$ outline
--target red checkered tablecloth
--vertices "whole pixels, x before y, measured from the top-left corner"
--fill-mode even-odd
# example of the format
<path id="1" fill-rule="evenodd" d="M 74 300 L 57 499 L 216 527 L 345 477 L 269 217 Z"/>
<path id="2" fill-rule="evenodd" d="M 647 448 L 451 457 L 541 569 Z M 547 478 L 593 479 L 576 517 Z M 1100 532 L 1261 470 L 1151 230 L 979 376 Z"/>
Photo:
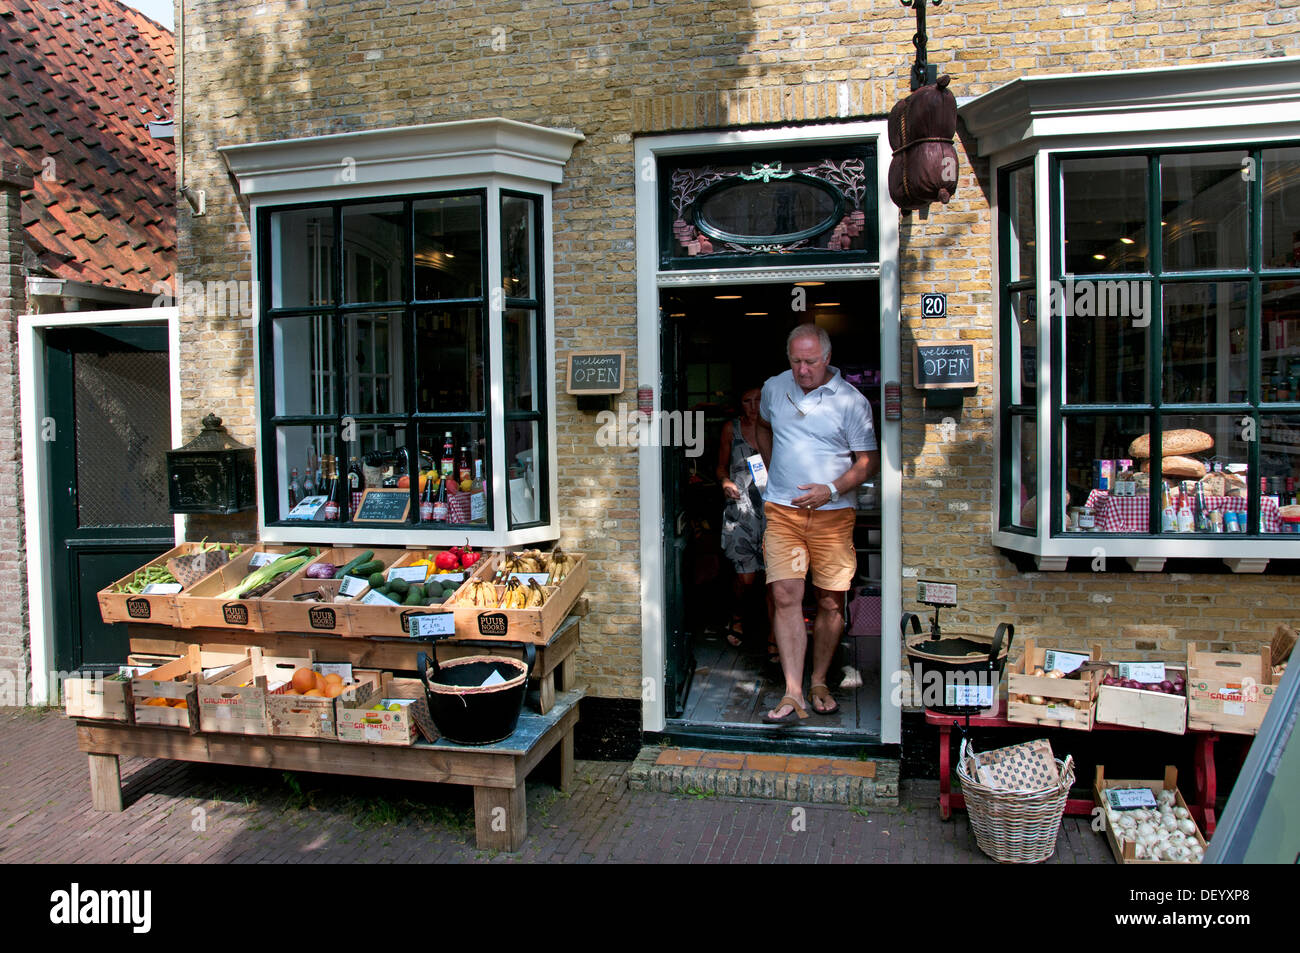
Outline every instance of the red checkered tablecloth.
<path id="1" fill-rule="evenodd" d="M 1095 509 L 1097 530 L 1101 532 L 1128 533 L 1144 533 L 1148 532 L 1149 498 L 1145 495 L 1127 497 L 1111 496 L 1107 491 L 1093 490 L 1088 497 L 1087 505 Z M 1260 503 L 1265 533 L 1281 533 L 1281 524 L 1277 500 L 1265 497 Z M 1248 500 L 1244 497 L 1206 496 L 1206 505 L 1211 509 L 1245 513 L 1248 509 Z"/>

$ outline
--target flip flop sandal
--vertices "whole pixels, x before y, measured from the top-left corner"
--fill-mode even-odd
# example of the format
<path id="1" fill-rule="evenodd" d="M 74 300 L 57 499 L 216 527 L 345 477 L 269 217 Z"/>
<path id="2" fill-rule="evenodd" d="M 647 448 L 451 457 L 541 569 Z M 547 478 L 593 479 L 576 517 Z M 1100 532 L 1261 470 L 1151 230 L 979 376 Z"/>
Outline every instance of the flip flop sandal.
<path id="1" fill-rule="evenodd" d="M 789 714 L 779 717 L 772 717 L 771 712 L 765 713 L 763 721 L 769 724 L 788 725 L 808 718 L 808 712 L 801 707 L 791 696 L 785 695 L 773 710 L 774 711 L 788 705 L 793 709 Z"/>
<path id="2" fill-rule="evenodd" d="M 832 715 L 838 712 L 840 706 L 835 701 L 827 686 L 823 684 L 811 685 L 810 692 L 815 702 L 810 706 L 812 711 L 820 715 L 827 716 Z M 815 703 L 817 701 L 821 701 L 824 705 L 828 702 L 834 707 L 819 709 Z"/>

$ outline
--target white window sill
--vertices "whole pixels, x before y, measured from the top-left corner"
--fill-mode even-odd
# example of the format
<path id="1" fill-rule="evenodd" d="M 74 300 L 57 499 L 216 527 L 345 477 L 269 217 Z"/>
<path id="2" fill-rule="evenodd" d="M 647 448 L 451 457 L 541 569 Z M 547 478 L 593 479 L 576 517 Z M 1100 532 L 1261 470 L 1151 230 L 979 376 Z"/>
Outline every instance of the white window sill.
<path id="1" fill-rule="evenodd" d="M 998 530 L 993 533 L 994 546 L 1034 555 L 1041 571 L 1064 571 L 1070 558 L 1092 561 L 1095 571 L 1103 571 L 1112 561 L 1121 562 L 1138 572 L 1161 572 L 1166 560 L 1200 559 L 1222 561 L 1234 573 L 1262 573 L 1271 559 L 1300 559 L 1300 537 L 1285 535 L 1272 538 L 1216 538 L 1172 536 L 1168 538 L 1127 537 L 1096 534 L 1064 537 L 1028 536 Z"/>

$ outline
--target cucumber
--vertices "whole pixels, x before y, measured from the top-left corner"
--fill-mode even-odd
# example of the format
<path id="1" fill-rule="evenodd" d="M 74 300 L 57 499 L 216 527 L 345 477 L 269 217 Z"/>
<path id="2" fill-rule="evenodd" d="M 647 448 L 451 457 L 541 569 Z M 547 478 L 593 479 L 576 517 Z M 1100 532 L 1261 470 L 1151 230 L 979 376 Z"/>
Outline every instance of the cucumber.
<path id="1" fill-rule="evenodd" d="M 340 568 L 335 573 L 334 578 L 341 579 L 346 575 L 351 574 L 355 568 L 373 559 L 373 551 L 366 551 Z"/>

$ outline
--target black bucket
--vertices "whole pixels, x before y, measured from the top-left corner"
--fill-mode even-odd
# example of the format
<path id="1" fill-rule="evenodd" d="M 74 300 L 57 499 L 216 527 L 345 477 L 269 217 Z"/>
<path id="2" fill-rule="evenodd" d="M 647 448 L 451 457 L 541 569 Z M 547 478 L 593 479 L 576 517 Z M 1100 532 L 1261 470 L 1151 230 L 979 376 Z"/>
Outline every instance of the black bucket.
<path id="1" fill-rule="evenodd" d="M 950 690 L 962 686 L 993 686 L 992 704 L 996 704 L 997 691 L 1014 636 L 1014 626 L 1008 622 L 999 624 L 993 637 L 967 634 L 940 635 L 937 639 L 921 635 L 921 623 L 917 614 L 903 613 L 901 624 L 907 654 L 912 663 L 920 667 L 922 692 L 936 681 L 930 673 L 937 675 L 942 687 L 942 698 L 938 704 L 924 704 L 927 709 L 941 713 L 957 715 L 974 715 L 986 710 L 990 705 L 962 705 L 945 703 Z M 915 634 L 908 636 L 909 619 Z"/>
<path id="2" fill-rule="evenodd" d="M 449 741 L 466 745 L 486 745 L 502 741 L 514 733 L 527 689 L 528 677 L 536 654 L 533 645 L 527 645 L 527 661 L 501 656 L 478 655 L 455 659 L 439 664 L 435 656 L 427 659 L 422 652 L 419 664 L 431 716 L 441 735 Z M 485 688 L 482 683 L 496 673 L 505 681 Z"/>

